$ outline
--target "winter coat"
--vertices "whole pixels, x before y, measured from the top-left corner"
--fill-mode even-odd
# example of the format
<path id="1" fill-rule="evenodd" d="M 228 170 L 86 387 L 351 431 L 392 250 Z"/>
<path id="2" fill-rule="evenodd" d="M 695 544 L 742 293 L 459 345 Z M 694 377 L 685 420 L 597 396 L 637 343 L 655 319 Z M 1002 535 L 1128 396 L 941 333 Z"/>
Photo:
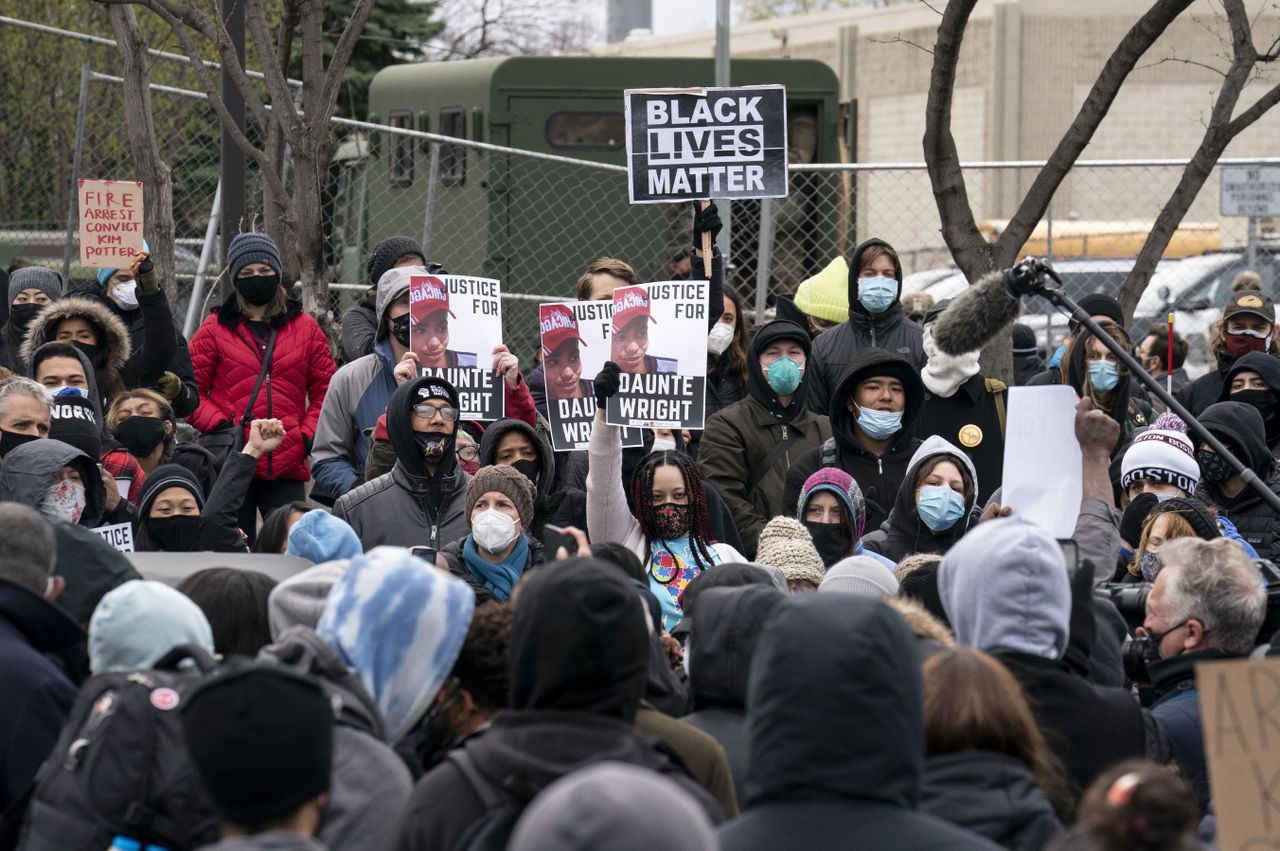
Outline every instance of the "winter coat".
<path id="1" fill-rule="evenodd" d="M 413 788 L 407 768 L 385 740 L 386 731 L 376 703 L 371 699 L 357 675 L 347 668 L 332 649 L 310 629 L 295 626 L 278 636 L 276 642 L 262 649 L 257 659 L 319 680 L 331 700 L 338 706 L 334 730 L 332 784 L 317 836 L 329 848 L 356 851 L 385 851 L 394 839 L 396 821 Z"/>
<path id="2" fill-rule="evenodd" d="M 314 488 L 320 495 L 335 499 L 348 492 L 361 482 L 371 443 L 370 435 L 396 387 L 392 349 L 389 337 L 379 342 L 371 353 L 347 363 L 337 370 L 330 381 L 319 415 L 312 455 Z"/>
<path id="3" fill-rule="evenodd" d="M 46 438 L 28 442 L 11 451 L 0 466 L 0 500 L 20 503 L 37 511 L 59 471 L 66 465 L 76 469 L 85 487 L 86 504 L 77 525 L 92 529 L 99 525 L 105 510 L 105 492 L 96 459 L 92 459 L 82 451 L 60 441 Z"/>
<path id="4" fill-rule="evenodd" d="M 927 359 L 924 351 L 922 330 L 909 319 L 900 302 L 902 274 L 900 262 L 894 262 L 898 285 L 898 297 L 883 314 L 870 314 L 857 298 L 858 276 L 861 255 L 869 247 L 876 245 L 889 247 L 883 240 L 869 239 L 856 247 L 849 261 L 849 321 L 826 331 L 814 339 L 812 360 L 810 365 L 809 406 L 816 414 L 836 415 L 835 396 L 856 356 L 868 349 L 879 349 L 895 354 L 911 363 L 917 372 L 925 365 Z"/>
<path id="5" fill-rule="evenodd" d="M 805 401 L 807 375 L 803 376 L 789 406 L 783 409 L 764 375 L 759 362 L 761 352 L 779 339 L 800 342 L 808 360 L 809 346 L 807 333 L 800 327 L 786 321 L 776 321 L 761 328 L 752 341 L 748 359 L 748 397 L 709 417 L 702 439 L 698 460 L 704 479 L 713 483 L 730 507 L 748 556 L 754 556 L 760 532 L 771 517 L 790 513 L 794 505 L 784 504 L 786 477 L 792 461 L 817 448 L 832 435 L 828 418 L 808 411 Z M 790 440 L 791 446 L 779 456 L 770 456 L 776 446 Z M 768 468 L 763 464 L 772 457 Z"/>
<path id="6" fill-rule="evenodd" d="M 87 640 L 84 632 L 63 612 L 31 591 L 5 580 L 0 580 L 0 695 L 0 728 L 7 732 L 0 738 L 0 812 L 4 812 L 31 787 L 39 768 L 49 755 L 61 734 L 63 722 L 76 700 L 75 686 L 44 654 L 74 646 Z M 15 848 L 20 819 L 14 818 L 10 835 L 0 834 L 0 848 Z"/>
<path id="7" fill-rule="evenodd" d="M 951 397 L 937 396 L 927 390 L 915 430 L 916 436 L 923 440 L 935 434 L 961 448 L 973 463 L 979 483 L 978 502 L 983 505 L 1003 480 L 1004 422 L 1007 415 L 1007 386 L 1002 382 L 976 375 L 965 381 Z"/>
<path id="8" fill-rule="evenodd" d="M 528 532 L 531 538 L 537 542 L 543 539 L 545 525 L 570 526 L 586 530 L 586 495 L 583 489 L 566 485 L 556 487 L 558 461 L 565 456 L 558 456 L 552 449 L 545 422 L 540 420 L 536 429 L 521 419 L 509 417 L 490 424 L 482 436 L 478 448 L 480 466 L 490 466 L 496 463 L 498 446 L 502 439 L 513 431 L 518 431 L 531 441 L 538 453 L 539 472 L 537 477 L 534 519 Z"/>
<path id="9" fill-rule="evenodd" d="M 1151 663 L 1149 667 L 1156 698 L 1151 707 L 1152 714 L 1168 738 L 1173 755 L 1192 789 L 1202 814 L 1206 813 L 1211 800 L 1211 792 L 1204 743 L 1204 736 L 1200 697 L 1196 687 L 1195 666 L 1199 663 L 1216 661 L 1234 657 L 1212 648 L 1203 651 L 1184 654 Z"/>
<path id="10" fill-rule="evenodd" d="M 341 325 L 341 338 L 342 352 L 348 364 L 375 351 L 377 329 L 379 324 L 374 304 L 366 298 L 345 313 Z"/>
<path id="11" fill-rule="evenodd" d="M 156 372 L 151 380 L 143 383 L 140 378 L 152 375 L 151 370 L 142 368 L 150 359 L 148 352 L 133 350 L 128 330 L 123 322 L 109 309 L 99 301 L 76 296 L 65 298 L 42 309 L 30 323 L 20 351 L 25 373 L 31 374 L 32 357 L 42 345 L 56 340 L 56 330 L 59 323 L 69 318 L 81 318 L 100 331 L 97 335 L 99 339 L 99 355 L 92 364 L 97 390 L 93 400 L 104 412 L 109 406 L 110 400 L 118 393 L 136 386 L 150 387 L 161 372 Z M 139 383 L 129 384 L 131 378 Z M 169 357 L 173 356 L 169 346 Z"/>
<path id="12" fill-rule="evenodd" d="M 1277 400 L 1277 408 L 1269 419 L 1263 419 L 1266 432 L 1266 441 L 1274 456 L 1280 448 L 1280 358 L 1260 352 L 1253 352 L 1241 356 L 1226 374 L 1222 394 L 1218 401 L 1229 401 L 1232 397 L 1230 391 L 1231 383 L 1239 372 L 1251 371 L 1257 374 L 1263 381 Z"/>
<path id="13" fill-rule="evenodd" d="M 726 818 L 736 817 L 739 813 L 734 783 L 724 749 L 714 738 L 705 732 L 660 711 L 643 700 L 636 716 L 636 727 L 640 732 L 656 738 L 675 754 L 693 779 L 713 797 Z"/>
<path id="14" fill-rule="evenodd" d="M 805 594 L 791 598 L 773 610 L 753 658 L 748 687 L 748 776 L 745 791 L 739 794 L 746 808 L 743 817 L 720 828 L 724 851 L 802 847 L 810 851 L 853 848 L 934 849 L 991 849 L 999 846 L 917 810 L 923 774 L 923 693 L 916 640 L 902 618 L 878 600 L 841 594 Z"/>
<path id="15" fill-rule="evenodd" d="M 1171 393 L 1175 399 L 1179 399 L 1187 386 L 1192 382 L 1184 367 L 1179 367 L 1173 372 L 1171 385 L 1172 389 Z M 1155 396 L 1150 394 L 1149 400 L 1156 414 L 1162 413 L 1169 408 Z M 1168 374 L 1162 371 L 1152 375 L 1153 379 L 1158 382 L 1161 387 L 1167 387 Z"/>
<path id="16" fill-rule="evenodd" d="M 100 303 L 113 313 L 125 324 L 132 344 L 133 352 L 123 371 L 125 386 L 131 389 L 138 387 L 155 388 L 155 384 L 166 370 L 178 377 L 182 385 L 179 395 L 170 401 L 176 417 L 184 418 L 198 406 L 199 398 L 187 341 L 175 324 L 167 296 L 163 290 L 147 293 L 137 291 L 138 307 L 130 310 L 124 310 L 102 292 L 101 288 L 94 287 L 74 294 Z M 162 343 L 171 334 L 175 341 L 172 353 L 167 352 L 168 347 Z"/>
<path id="17" fill-rule="evenodd" d="M 972 497 L 966 500 L 964 514 L 951 528 L 935 533 L 918 516 L 916 505 L 916 487 L 921 467 L 932 458 L 944 456 L 953 461 L 974 483 L 975 488 L 981 486 L 973 463 L 965 453 L 941 437 L 933 436 L 925 440 L 912 456 L 889 517 L 887 530 L 877 530 L 864 536 L 863 545 L 867 550 L 877 553 L 896 563 L 914 553 L 943 554 L 968 531 L 974 516 L 975 502 Z"/>
<path id="18" fill-rule="evenodd" d="M 747 389 L 737 375 L 718 368 L 708 372 L 706 384 L 706 415 L 708 419 L 716 413 L 738 402 L 747 398 Z"/>
<path id="19" fill-rule="evenodd" d="M 1200 376 L 1184 387 L 1177 397 L 1179 402 L 1185 406 L 1192 415 L 1198 418 L 1205 409 L 1221 399 L 1225 388 L 1229 389 L 1229 383 L 1226 378 L 1238 358 L 1223 354 L 1217 356 L 1218 362 L 1216 368 Z"/>
<path id="20" fill-rule="evenodd" d="M 789 507 L 797 506 L 804 483 L 812 473 L 825 466 L 837 466 L 852 476 L 859 485 L 867 501 L 865 529 L 877 529 L 886 519 L 906 473 L 910 458 L 920 443 L 915 434 L 915 423 L 923 403 L 925 390 L 917 367 L 907 360 L 879 349 L 864 349 L 853 359 L 834 392 L 830 409 L 832 437 L 820 448 L 796 459 L 787 475 L 784 504 Z M 882 456 L 878 456 L 863 446 L 856 436 L 853 427 L 858 415 L 848 409 L 859 382 L 876 375 L 890 375 L 901 380 L 906 394 L 901 427 Z"/>
<path id="21" fill-rule="evenodd" d="M 1227 401 L 1213 404 L 1202 411 L 1198 418 L 1205 427 L 1228 446 L 1275 493 L 1280 494 L 1280 470 L 1265 441 L 1265 426 L 1259 413 L 1253 406 L 1238 402 Z M 1280 518 L 1251 487 L 1246 486 L 1236 497 L 1227 497 L 1219 486 L 1201 479 L 1201 490 L 1204 496 L 1235 525 L 1237 531 L 1257 552 L 1260 557 L 1280 562 Z"/>
<path id="22" fill-rule="evenodd" d="M 484 585 L 483 580 L 471 572 L 464 559 L 463 550 L 465 543 L 471 536 L 469 534 L 452 542 L 439 551 L 438 557 L 444 561 L 450 573 L 466 582 L 474 592 L 477 606 L 496 599 L 491 591 Z M 544 548 L 540 541 L 533 539 L 528 539 L 529 549 L 527 559 L 520 575 L 542 566 L 546 561 Z"/>
<path id="23" fill-rule="evenodd" d="M 738 588 L 711 588 L 703 592 L 698 601 L 698 616 L 694 623 L 690 651 L 697 654 L 696 664 L 690 664 L 689 687 L 694 711 L 680 720 L 711 735 L 724 748 L 738 796 L 745 794 L 748 770 L 746 702 L 751 659 L 768 615 L 787 597 L 773 586 L 748 586 Z"/>
<path id="24" fill-rule="evenodd" d="M 25 334 L 19 332 L 8 318 L 0 329 L 0 366 L 15 374 L 20 375 L 26 374 L 26 362 L 20 354 Z"/>
<path id="25" fill-rule="evenodd" d="M 1062 829 L 1052 807 L 1026 764 L 1013 757 L 990 751 L 965 750 L 926 758 L 920 805 L 922 811 L 983 836 L 1012 851 L 1040 851 Z"/>
<path id="26" fill-rule="evenodd" d="M 414 438 L 411 409 L 416 400 L 416 391 L 428 378 L 421 378 L 401 385 L 388 401 L 387 431 L 397 459 L 391 471 L 358 487 L 336 501 L 332 514 L 352 525 L 366 551 L 383 544 L 407 547 L 424 546 L 439 550 L 468 534 L 469 529 L 463 496 L 471 477 L 458 467 L 454 453 L 447 453 L 434 476 L 429 475 L 421 450 Z"/>
<path id="27" fill-rule="evenodd" d="M 211 491 L 201 507 L 199 524 L 186 552 L 213 552 L 242 553 L 246 551 L 245 541 L 240 532 L 238 514 L 251 484 L 257 467 L 256 459 L 239 451 L 229 455 Z M 135 528 L 136 549 L 141 552 L 162 550 L 147 533 L 151 508 L 155 500 L 166 487 L 165 478 L 177 486 L 177 478 L 187 478 L 193 483 L 197 483 L 195 476 L 179 465 L 163 465 L 153 470 L 145 485 Z"/>
<path id="28" fill-rule="evenodd" d="M 285 311 L 268 321 L 277 334 L 271 362 L 251 415 L 255 418 L 279 418 L 287 433 L 280 447 L 259 459 L 256 478 L 306 481 L 311 477 L 307 457 L 313 443 L 323 400 L 335 368 L 326 335 L 312 317 L 303 313 L 299 302 L 290 300 Z M 242 321 L 233 293 L 223 305 L 203 322 L 190 343 L 191 356 L 202 401 L 187 421 L 200 432 L 210 433 L 225 425 L 239 423 L 263 364 L 263 351 Z"/>

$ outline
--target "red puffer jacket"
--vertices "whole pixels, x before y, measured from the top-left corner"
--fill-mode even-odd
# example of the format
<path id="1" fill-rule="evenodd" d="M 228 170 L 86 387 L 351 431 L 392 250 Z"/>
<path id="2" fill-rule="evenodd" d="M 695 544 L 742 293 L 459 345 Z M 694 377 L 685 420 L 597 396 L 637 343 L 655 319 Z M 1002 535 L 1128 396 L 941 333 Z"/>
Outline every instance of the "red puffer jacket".
<path id="1" fill-rule="evenodd" d="M 308 458 L 328 384 L 336 368 L 326 336 L 313 318 L 302 312 L 300 303 L 290 300 L 286 311 L 273 319 L 271 325 L 278 329 L 271 365 L 253 408 L 253 418 L 280 418 L 287 432 L 281 447 L 260 457 L 256 478 L 306 480 L 310 477 Z M 190 353 L 201 401 L 187 420 L 195 429 L 207 433 L 241 418 L 262 367 L 262 354 L 249 328 L 242 326 L 234 294 L 215 313 L 206 318 L 190 342 Z"/>

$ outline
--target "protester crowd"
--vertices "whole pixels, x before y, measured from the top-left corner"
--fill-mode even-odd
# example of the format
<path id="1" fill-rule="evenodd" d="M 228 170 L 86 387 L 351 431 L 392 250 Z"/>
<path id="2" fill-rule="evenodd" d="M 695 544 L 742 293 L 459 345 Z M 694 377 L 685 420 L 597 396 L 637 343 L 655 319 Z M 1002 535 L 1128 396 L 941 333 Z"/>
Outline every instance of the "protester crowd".
<path id="1" fill-rule="evenodd" d="M 436 374 L 421 375 L 410 341 L 410 278 L 444 271 L 409 237 L 385 239 L 368 257 L 368 294 L 344 319 L 338 366 L 326 334 L 293 296 L 275 243 L 249 232 L 233 239 L 224 273 L 230 293 L 188 341 L 176 330 L 164 289 L 146 255 L 77 292 L 42 267 L 13 270 L 0 349 L 0 822 L 0 847 L 47 851 L 554 849 L 954 848 L 1191 849 L 1214 841 L 1216 821 L 1195 676 L 1197 662 L 1271 654 L 1265 560 L 1280 560 L 1280 519 L 1248 479 L 1280 495 L 1280 353 L 1272 298 L 1245 282 L 1233 289 L 1209 344 L 1216 368 L 1188 381 L 1186 341 L 1162 324 L 1131 338 L 1115 298 L 1093 293 L 1080 305 L 1246 465 L 1243 473 L 1202 440 L 1087 329 L 1075 322 L 1046 362 L 1025 325 L 1012 328 L 1015 383 L 1073 387 L 1082 497 L 1071 540 L 1059 541 L 1002 501 L 1008 385 L 983 373 L 978 353 L 944 354 L 931 330 L 947 304 L 904 303 L 902 262 L 890 244 L 871 238 L 776 302 L 776 319 L 755 327 L 714 256 L 707 331 L 707 418 L 704 430 L 645 430 L 643 446 L 626 448 L 603 410 L 620 385 L 617 363 L 582 379 L 598 408 L 588 450 L 553 452 L 546 417 L 551 364 L 523 364 L 503 345 L 491 352 L 508 417 L 484 423 L 463 420 L 458 389 Z M 128 527 L 137 552 L 287 554 L 312 565 L 278 582 L 257 571 L 227 566 L 191 572 L 176 588 L 146 579 L 101 534 L 102 527 Z M 624 260 L 600 257 L 563 296 L 593 301 L 640 280 Z M 714 205 L 695 214 L 689 274 L 702 275 L 702 235 L 721 229 Z"/>

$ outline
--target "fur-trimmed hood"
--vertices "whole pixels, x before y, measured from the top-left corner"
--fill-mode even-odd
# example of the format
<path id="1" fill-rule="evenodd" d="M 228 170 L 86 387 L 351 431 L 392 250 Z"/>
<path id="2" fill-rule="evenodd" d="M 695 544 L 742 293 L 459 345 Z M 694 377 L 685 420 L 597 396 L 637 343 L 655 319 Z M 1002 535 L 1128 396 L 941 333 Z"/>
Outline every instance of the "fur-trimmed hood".
<path id="1" fill-rule="evenodd" d="M 46 306 L 31 322 L 20 351 L 24 363 L 30 364 L 32 356 L 41 345 L 55 340 L 54 329 L 62 320 L 70 318 L 83 318 L 102 332 L 100 343 L 106 350 L 106 368 L 119 373 L 125 365 L 132 351 L 131 341 L 128 330 L 119 317 L 101 302 L 81 297 L 71 296 Z"/>

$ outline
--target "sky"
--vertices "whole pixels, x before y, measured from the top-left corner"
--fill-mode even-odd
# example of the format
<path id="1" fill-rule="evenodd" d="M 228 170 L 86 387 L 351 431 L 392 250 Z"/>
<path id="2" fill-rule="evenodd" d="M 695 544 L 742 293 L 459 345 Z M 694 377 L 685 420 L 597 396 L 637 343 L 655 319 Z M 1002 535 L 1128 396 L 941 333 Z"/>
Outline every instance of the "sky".
<path id="1" fill-rule="evenodd" d="M 700 31 L 714 29 L 716 0 L 652 0 L 654 31 L 656 35 L 671 35 L 693 31 Z M 599 33 L 603 34 L 604 28 L 606 0 L 594 0 L 593 5 L 597 10 L 596 14 Z"/>

